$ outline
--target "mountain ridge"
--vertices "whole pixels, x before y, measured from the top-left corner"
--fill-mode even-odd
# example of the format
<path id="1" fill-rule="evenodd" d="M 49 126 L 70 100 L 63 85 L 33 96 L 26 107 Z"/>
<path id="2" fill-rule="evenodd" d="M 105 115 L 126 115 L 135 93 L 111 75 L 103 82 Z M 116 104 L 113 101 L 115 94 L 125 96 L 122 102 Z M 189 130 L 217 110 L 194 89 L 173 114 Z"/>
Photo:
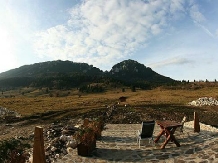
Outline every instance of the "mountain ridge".
<path id="1" fill-rule="evenodd" d="M 24 65 L 18 68 L 12 69 L 2 73 L 0 73 L 0 85 L 10 85 L 9 82 L 14 83 L 14 80 L 20 80 L 21 84 L 25 78 L 25 85 L 39 85 L 39 81 L 43 85 L 46 81 L 47 83 L 52 82 L 52 83 L 56 82 L 63 81 L 62 83 L 66 83 L 69 79 L 73 84 L 74 86 L 78 85 L 80 80 L 81 83 L 88 82 L 94 82 L 99 81 L 97 82 L 108 80 L 113 80 L 120 81 L 123 83 L 127 83 L 130 85 L 144 85 L 149 83 L 158 84 L 165 84 L 175 82 L 175 80 L 165 76 L 161 75 L 154 71 L 150 68 L 134 60 L 129 59 L 118 63 L 113 66 L 110 71 L 103 71 L 100 69 L 86 63 L 73 62 L 68 60 L 64 61 L 60 60 L 36 63 L 28 65 Z M 70 82 L 68 84 L 70 87 Z"/>
<path id="2" fill-rule="evenodd" d="M 13 69 L 0 73 L 0 78 L 13 77 L 24 77 L 39 76 L 43 73 L 51 74 L 54 73 L 68 73 L 72 72 L 72 70 L 75 72 L 80 72 L 81 70 L 84 71 L 87 67 L 87 72 L 89 72 L 88 70 L 92 69 L 98 71 L 98 73 L 102 71 L 101 70 L 86 63 L 79 63 L 71 61 L 65 60 L 67 61 L 57 60 L 55 61 L 49 61 L 36 63 L 28 65 L 24 65 L 17 68 Z M 70 69 L 71 71 L 69 71 Z"/>

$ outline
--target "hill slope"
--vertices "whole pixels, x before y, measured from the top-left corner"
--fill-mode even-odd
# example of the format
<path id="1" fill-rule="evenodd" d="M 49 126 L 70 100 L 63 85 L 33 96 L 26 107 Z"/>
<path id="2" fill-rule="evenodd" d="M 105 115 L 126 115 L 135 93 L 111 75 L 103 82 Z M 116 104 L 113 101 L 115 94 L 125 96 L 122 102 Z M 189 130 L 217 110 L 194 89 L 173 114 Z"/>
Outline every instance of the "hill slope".
<path id="1" fill-rule="evenodd" d="M 85 63 L 78 63 L 70 61 L 64 61 L 58 60 L 56 61 L 52 61 L 37 63 L 30 65 L 25 65 L 18 68 L 14 69 L 1 73 L 0 74 L 0 78 L 22 77 L 41 77 L 45 75 L 48 76 L 54 76 L 58 74 L 59 73 L 71 74 L 76 73 L 82 73 L 92 75 L 97 75 L 102 74 L 102 71 L 101 70 L 97 68 L 92 66 Z"/>
<path id="2" fill-rule="evenodd" d="M 135 85 L 139 87 L 146 87 L 152 83 L 152 85 L 159 84 L 165 84 L 174 82 L 176 81 L 168 77 L 163 76 L 157 73 L 150 68 L 133 60 L 125 60 L 119 63 L 115 64 L 109 72 L 104 72 L 98 68 L 92 66 L 85 63 L 78 63 L 70 61 L 66 61 L 56 60 L 58 61 L 53 61 L 37 63 L 30 65 L 25 65 L 18 68 L 7 71 L 0 74 L 0 87 L 10 86 L 14 87 L 25 86 L 29 86 L 54 87 L 54 85 L 60 85 L 70 87 L 77 87 L 84 83 L 103 82 L 107 81 L 112 82 L 120 82 L 125 85 Z"/>
<path id="3" fill-rule="evenodd" d="M 125 60 L 113 66 L 110 72 L 112 76 L 118 79 L 133 82 L 142 82 L 144 81 L 149 82 L 164 83 L 173 82 L 174 80 L 168 77 L 163 76 L 157 73 L 150 68 L 145 66 L 146 65 L 141 64 L 136 61 L 132 60 L 128 59 L 130 60 Z"/>

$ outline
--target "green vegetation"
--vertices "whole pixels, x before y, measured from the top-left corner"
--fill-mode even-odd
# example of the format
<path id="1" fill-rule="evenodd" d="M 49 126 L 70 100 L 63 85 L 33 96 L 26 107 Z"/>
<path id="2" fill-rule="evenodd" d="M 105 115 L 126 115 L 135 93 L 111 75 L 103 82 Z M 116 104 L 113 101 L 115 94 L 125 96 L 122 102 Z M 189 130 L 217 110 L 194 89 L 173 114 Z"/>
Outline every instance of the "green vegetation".
<path id="1" fill-rule="evenodd" d="M 180 121 L 185 114 L 189 120 L 192 120 L 194 111 L 199 113 L 200 121 L 207 124 L 217 124 L 218 118 L 217 106 L 206 106 L 200 107 L 188 106 L 189 102 L 205 96 L 218 99 L 218 82 L 183 82 L 179 85 L 166 85 L 147 90 L 144 90 L 138 87 L 124 86 L 120 84 L 108 83 L 107 85 L 103 83 L 94 83 L 86 85 L 85 84 L 83 92 L 80 88 L 64 89 L 50 89 L 47 87 L 42 87 L 38 88 L 34 87 L 23 87 L 3 90 L 0 96 L 0 106 L 17 112 L 22 115 L 20 121 L 24 122 L 28 121 L 27 127 L 32 123 L 40 121 L 40 123 L 50 123 L 73 118 L 98 117 L 104 113 L 109 105 L 117 104 L 119 102 L 119 98 L 123 96 L 127 98 L 126 102 L 120 102 L 115 111 L 114 117 L 112 118 L 113 122 L 117 123 L 121 122 L 125 123 L 129 123 L 128 119 L 137 120 L 149 118 L 156 119 L 161 119 L 164 117 L 178 121 Z M 6 135 L 1 135 L 3 139 L 0 142 L 0 147 L 1 151 L 0 156 L 3 160 L 10 160 L 13 155 L 16 155 L 20 159 L 28 158 L 25 154 L 26 148 L 20 140 L 14 139 L 10 139 L 4 140 Z M 104 88 L 104 91 L 93 91 L 97 88 Z M 14 135 L 7 135 L 8 137 L 12 137 Z M 14 122 L 6 122 L 10 124 Z M 29 127 L 33 128 L 34 125 Z"/>
<path id="2" fill-rule="evenodd" d="M 205 83 L 192 83 L 190 82 L 184 85 L 182 84 L 179 86 L 164 86 L 149 90 L 145 90 L 135 87 L 107 87 L 103 84 L 95 84 L 89 85 L 89 89 L 80 90 L 76 88 L 72 89 L 66 89 L 62 90 L 43 88 L 25 87 L 17 89 L 10 89 L 3 91 L 3 94 L 0 94 L 0 106 L 16 111 L 23 116 L 30 115 L 52 111 L 62 111 L 68 109 L 76 109 L 83 108 L 90 109 L 99 108 L 119 102 L 119 97 L 123 96 L 127 97 L 127 102 L 122 104 L 127 104 L 134 107 L 138 106 L 157 105 L 176 105 L 187 106 L 188 103 L 201 97 L 209 97 L 218 98 L 218 83 L 213 83 L 209 82 Z"/>
<path id="3" fill-rule="evenodd" d="M 104 72 L 101 70 L 85 63 L 77 63 L 69 61 L 59 61 L 36 63 L 32 65 L 26 65 L 19 68 L 7 71 L 0 74 L 0 89 L 4 90 L 9 88 L 28 87 L 47 87 L 51 90 L 52 89 L 62 89 L 79 88 L 83 89 L 85 85 L 89 85 L 93 83 L 103 83 L 106 85 L 125 86 L 129 86 L 133 85 L 136 87 L 143 89 L 149 89 L 154 88 L 161 85 L 166 85 L 174 83 L 181 83 L 168 77 L 163 76 L 158 74 L 151 69 L 135 61 L 131 60 L 126 60 L 115 65 L 112 68 L 109 72 L 107 71 Z M 87 88 L 85 89 L 88 91 L 94 92 Z"/>
<path id="4" fill-rule="evenodd" d="M 8 140 L 0 140 L 0 163 L 2 163 L 6 161 L 7 159 L 7 162 L 16 163 L 14 162 L 24 163 L 29 157 L 27 153 L 25 153 L 25 150 L 28 148 L 30 148 L 30 146 L 29 144 L 25 144 L 20 141 L 21 140 L 15 139 L 12 139 Z"/>

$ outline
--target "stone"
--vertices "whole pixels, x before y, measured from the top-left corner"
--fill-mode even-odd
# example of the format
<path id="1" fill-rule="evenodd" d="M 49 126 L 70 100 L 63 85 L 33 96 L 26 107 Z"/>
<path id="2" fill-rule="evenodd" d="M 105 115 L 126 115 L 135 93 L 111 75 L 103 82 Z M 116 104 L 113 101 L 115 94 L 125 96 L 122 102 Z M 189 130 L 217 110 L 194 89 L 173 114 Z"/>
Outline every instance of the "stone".
<path id="1" fill-rule="evenodd" d="M 164 160 L 169 158 L 169 155 L 159 155 L 161 156 L 156 156 L 156 158 L 161 160 L 164 159 Z"/>
<path id="2" fill-rule="evenodd" d="M 184 153 L 187 154 L 193 154 L 194 153 L 193 149 L 189 149 Z"/>

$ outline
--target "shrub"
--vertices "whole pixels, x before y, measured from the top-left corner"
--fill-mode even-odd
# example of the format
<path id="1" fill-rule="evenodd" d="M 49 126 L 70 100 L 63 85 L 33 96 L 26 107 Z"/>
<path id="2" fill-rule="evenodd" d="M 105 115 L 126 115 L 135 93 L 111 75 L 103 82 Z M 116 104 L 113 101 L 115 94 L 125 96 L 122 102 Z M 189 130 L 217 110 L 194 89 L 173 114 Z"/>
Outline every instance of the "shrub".
<path id="1" fill-rule="evenodd" d="M 30 146 L 29 144 L 25 144 L 20 141 L 21 140 L 15 139 L 11 139 L 9 140 L 0 140 L 0 162 L 15 163 L 25 163 L 26 159 L 27 161 L 29 157 L 27 153 L 25 153 L 25 150 L 28 148 L 30 148 Z"/>
<path id="2" fill-rule="evenodd" d="M 94 129 L 92 129 L 88 127 L 83 127 L 79 129 L 73 136 L 77 142 L 78 144 L 82 144 L 88 146 L 91 144 L 92 144 L 93 141 L 95 141 L 95 134 L 93 130 Z"/>

